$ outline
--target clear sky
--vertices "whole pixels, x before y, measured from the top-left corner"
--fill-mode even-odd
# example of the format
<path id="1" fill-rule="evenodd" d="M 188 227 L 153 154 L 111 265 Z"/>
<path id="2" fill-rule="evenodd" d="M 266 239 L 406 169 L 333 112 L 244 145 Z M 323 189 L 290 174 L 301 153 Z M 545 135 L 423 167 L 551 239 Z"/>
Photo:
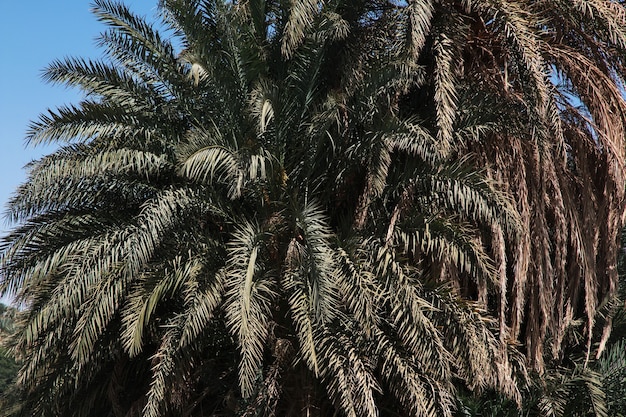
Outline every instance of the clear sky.
<path id="1" fill-rule="evenodd" d="M 6 204 L 16 187 L 25 180 L 24 164 L 54 150 L 55 146 L 40 148 L 27 147 L 24 138 L 30 121 L 35 120 L 40 114 L 64 104 L 79 102 L 80 92 L 60 86 L 55 86 L 44 83 L 41 78 L 42 70 L 55 59 L 71 56 L 97 59 L 102 53 L 95 45 L 95 39 L 105 28 L 90 11 L 92 3 L 87 0 L 39 1 L 26 1 L 0 0 L 0 203 L 3 215 L 0 219 L 0 233 L 4 234 L 10 227 L 5 220 Z M 151 18 L 155 17 L 157 0 L 125 1 L 134 12 Z"/>

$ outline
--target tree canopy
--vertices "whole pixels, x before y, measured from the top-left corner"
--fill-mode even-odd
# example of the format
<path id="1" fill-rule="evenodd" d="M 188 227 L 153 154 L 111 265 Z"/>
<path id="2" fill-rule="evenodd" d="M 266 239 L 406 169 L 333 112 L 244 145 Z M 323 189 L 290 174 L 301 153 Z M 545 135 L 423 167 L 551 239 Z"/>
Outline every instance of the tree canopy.
<path id="1" fill-rule="evenodd" d="M 587 359 L 602 352 L 611 332 L 610 306 L 617 292 L 618 238 L 624 211 L 624 57 L 626 53 L 626 9 L 618 2 L 601 0 L 553 1 L 442 0 L 276 1 L 163 0 L 158 27 L 119 2 L 97 0 L 93 12 L 107 28 L 98 41 L 107 56 L 101 62 L 69 57 L 49 64 L 45 80 L 81 89 L 86 94 L 80 103 L 48 111 L 32 124 L 27 139 L 31 144 L 58 143 L 59 150 L 29 165 L 27 181 L 18 189 L 7 211 L 15 226 L 2 245 L 0 294 L 12 293 L 24 308 L 10 345 L 23 364 L 18 377 L 19 402 L 4 414 L 33 416 L 316 415 L 453 415 L 458 389 L 476 393 L 493 389 L 518 404 L 529 372 L 545 373 L 547 362 L 560 362 L 571 347 L 581 350 Z"/>

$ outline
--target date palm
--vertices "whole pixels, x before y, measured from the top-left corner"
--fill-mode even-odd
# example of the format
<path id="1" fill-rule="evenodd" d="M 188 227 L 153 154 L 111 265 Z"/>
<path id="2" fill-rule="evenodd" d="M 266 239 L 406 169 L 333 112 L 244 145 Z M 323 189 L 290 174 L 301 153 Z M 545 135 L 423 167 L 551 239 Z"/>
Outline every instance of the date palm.
<path id="1" fill-rule="evenodd" d="M 87 94 L 84 102 L 45 114 L 32 126 L 29 141 L 66 143 L 58 151 L 32 164 L 29 176 L 8 209 L 17 226 L 4 243 L 2 293 L 15 291 L 26 309 L 13 344 L 26 363 L 20 375 L 23 414 L 126 415 L 289 415 L 342 413 L 346 415 L 451 415 L 456 382 L 475 392 L 490 386 L 514 398 L 519 395 L 512 367 L 525 368 L 505 344 L 519 343 L 531 366 L 542 374 L 547 351 L 558 363 L 568 343 L 564 336 L 582 318 L 587 360 L 597 339 L 598 356 L 609 336 L 611 322 L 596 313 L 616 292 L 617 237 L 623 211 L 624 102 L 622 95 L 626 13 L 621 3 L 601 0 L 559 1 L 302 1 L 162 1 L 163 35 L 119 3 L 98 1 L 94 11 L 110 28 L 99 39 L 109 58 L 103 62 L 70 59 L 53 63 L 46 72 L 48 80 L 81 88 Z"/>
<path id="2" fill-rule="evenodd" d="M 483 301 L 499 315 L 501 333 L 520 342 L 533 368 L 543 373 L 545 352 L 555 361 L 562 359 L 565 333 L 580 319 L 585 322 L 586 355 L 600 354 L 610 333 L 610 322 L 598 316 L 598 307 L 614 297 L 617 286 L 617 250 L 624 209 L 624 113 L 626 109 L 623 97 L 626 10 L 621 2 L 600 0 L 556 1 L 516 1 L 421 1 L 407 2 L 416 17 L 411 21 L 412 40 L 418 59 L 432 76 L 426 84 L 412 90 L 405 100 L 405 112 L 419 114 L 430 123 L 441 146 L 459 156 L 471 151 L 487 169 L 487 176 L 500 183 L 513 196 L 522 225 L 520 234 L 513 242 L 496 230 L 492 234 L 492 248 L 498 271 L 498 291 L 493 291 L 485 286 L 466 287 L 466 295 Z"/>
<path id="3" fill-rule="evenodd" d="M 99 39 L 109 58 L 102 62 L 69 59 L 53 63 L 46 71 L 47 80 L 81 88 L 86 94 L 83 102 L 42 115 L 29 132 L 30 143 L 59 142 L 60 150 L 31 164 L 28 179 L 18 190 L 8 210 L 17 225 L 4 243 L 2 293 L 13 292 L 25 308 L 12 345 L 24 363 L 18 379 L 23 394 L 12 415 L 268 415 L 327 415 L 338 412 L 348 416 L 401 415 L 451 415 L 457 382 L 474 391 L 492 387 L 515 399 L 519 395 L 513 368 L 525 366 L 498 333 L 498 325 L 480 304 L 458 295 L 462 288 L 440 278 L 448 272 L 478 287 L 494 287 L 495 269 L 487 248 L 491 229 L 513 242 L 519 234 L 519 218 L 506 196 L 474 168 L 469 157 L 456 158 L 443 134 L 411 111 L 406 115 L 397 98 L 426 85 L 424 69 L 408 55 L 406 26 L 415 16 L 405 6 L 373 2 L 164 1 L 160 11 L 173 41 L 120 4 L 103 0 L 96 2 L 94 12 L 109 28 Z"/>

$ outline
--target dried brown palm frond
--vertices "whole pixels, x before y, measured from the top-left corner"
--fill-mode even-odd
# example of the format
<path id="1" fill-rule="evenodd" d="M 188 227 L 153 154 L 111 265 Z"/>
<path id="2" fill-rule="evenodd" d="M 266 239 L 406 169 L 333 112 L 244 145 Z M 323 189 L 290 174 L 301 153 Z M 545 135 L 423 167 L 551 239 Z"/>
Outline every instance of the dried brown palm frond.
<path id="1" fill-rule="evenodd" d="M 496 290 L 487 295 L 481 283 L 467 294 L 497 308 L 503 338 L 523 342 L 530 361 L 537 370 L 543 369 L 544 350 L 548 349 L 556 359 L 560 356 L 564 332 L 572 320 L 583 317 L 586 324 L 587 350 L 590 354 L 597 326 L 605 326 L 604 337 L 608 335 L 609 322 L 597 324 L 597 307 L 615 293 L 617 280 L 616 263 L 618 234 L 624 211 L 624 140 L 626 105 L 622 92 L 624 81 L 624 6 L 612 1 L 532 2 L 518 1 L 432 2 L 428 35 L 418 54 L 407 54 L 433 72 L 433 78 L 410 88 L 400 107 L 401 112 L 416 114 L 430 123 L 430 130 L 436 132 L 438 145 L 457 155 L 472 152 L 492 180 L 512 198 L 521 223 L 519 236 L 508 236 L 495 226 L 489 234 L 488 245 L 498 271 Z M 442 65 L 444 44 L 455 58 L 455 66 Z M 463 279 L 448 267 L 448 278 L 465 286 Z M 409 2 L 409 10 L 427 2 Z M 412 33 L 406 29 L 406 39 L 411 39 Z"/>

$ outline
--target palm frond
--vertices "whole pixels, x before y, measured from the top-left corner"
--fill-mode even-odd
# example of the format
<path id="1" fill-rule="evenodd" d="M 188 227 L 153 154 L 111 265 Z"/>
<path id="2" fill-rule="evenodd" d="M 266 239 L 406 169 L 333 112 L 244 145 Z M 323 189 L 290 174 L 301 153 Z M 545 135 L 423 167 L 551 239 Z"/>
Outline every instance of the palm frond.
<path id="1" fill-rule="evenodd" d="M 263 255 L 262 248 L 263 236 L 259 226 L 247 222 L 239 225 L 228 244 L 228 260 L 224 270 L 227 285 L 224 304 L 229 329 L 238 342 L 241 356 L 239 371 L 239 383 L 243 398 L 250 398 L 256 390 L 262 371 L 264 347 L 268 334 L 269 321 L 271 317 L 271 304 L 276 295 L 271 273 L 263 269 Z"/>
<path id="2" fill-rule="evenodd" d="M 282 54 L 287 58 L 292 57 L 296 49 L 303 41 L 308 31 L 312 28 L 316 14 L 320 11 L 320 2 L 317 0 L 296 0 L 290 3 L 290 7 L 286 10 L 288 18 L 283 30 L 281 50 Z"/>

